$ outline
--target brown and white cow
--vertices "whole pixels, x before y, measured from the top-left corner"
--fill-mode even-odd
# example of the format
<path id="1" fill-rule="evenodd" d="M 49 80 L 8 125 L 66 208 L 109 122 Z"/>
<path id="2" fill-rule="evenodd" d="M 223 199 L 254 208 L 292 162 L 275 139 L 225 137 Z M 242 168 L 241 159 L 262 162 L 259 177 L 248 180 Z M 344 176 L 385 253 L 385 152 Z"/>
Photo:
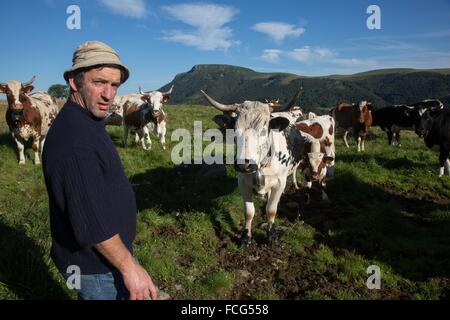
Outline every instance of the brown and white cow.
<path id="1" fill-rule="evenodd" d="M 322 192 L 322 200 L 329 200 L 325 190 L 326 184 L 325 180 L 327 175 L 334 176 L 335 152 L 335 138 L 334 140 L 335 124 L 334 119 L 330 116 L 326 115 L 322 116 L 314 116 L 310 112 L 311 119 L 304 120 L 296 123 L 296 128 L 304 135 L 311 136 L 307 145 L 307 156 L 299 165 L 303 175 L 303 185 L 310 190 L 314 181 L 318 181 Z M 293 175 L 294 186 L 298 190 L 298 186 L 296 182 L 296 171 Z M 307 193 L 307 203 L 309 203 L 309 193 Z"/>
<path id="2" fill-rule="evenodd" d="M 150 138 L 149 129 L 160 138 L 160 142 L 164 151 L 166 148 L 166 143 L 165 139 L 166 129 L 166 122 L 167 116 L 163 109 L 163 104 L 169 101 L 173 89 L 173 85 L 168 92 L 150 91 L 144 92 L 139 88 L 140 94 L 134 94 L 122 97 L 116 100 L 119 105 L 123 103 L 123 115 L 124 137 L 124 146 L 127 146 L 128 131 L 136 131 L 136 143 L 140 141 L 144 150 L 150 150 L 152 143 Z"/>
<path id="3" fill-rule="evenodd" d="M 358 104 L 354 104 L 342 103 L 330 111 L 330 113 L 336 122 L 336 126 L 345 130 L 344 137 L 344 142 L 347 148 L 349 148 L 347 140 L 347 136 L 350 128 L 352 128 L 358 147 L 358 152 L 364 151 L 364 142 L 368 133 L 373 120 L 372 117 L 372 111 L 374 110 L 374 106 L 370 103 L 366 101 L 362 101 Z"/>
<path id="4" fill-rule="evenodd" d="M 34 88 L 32 85 L 35 79 L 35 75 L 30 81 L 23 83 L 16 81 L 9 81 L 5 83 L 0 83 L 0 93 L 6 94 L 8 103 L 8 108 L 6 114 L 6 120 L 12 137 L 16 143 L 19 155 L 19 164 L 25 164 L 24 144 L 29 138 L 33 139 L 32 147 L 35 153 L 35 164 L 40 164 L 40 153 L 42 151 L 46 135 L 53 121 L 56 117 L 58 112 L 58 108 L 53 98 L 48 94 L 44 92 L 38 92 L 28 95 Z"/>

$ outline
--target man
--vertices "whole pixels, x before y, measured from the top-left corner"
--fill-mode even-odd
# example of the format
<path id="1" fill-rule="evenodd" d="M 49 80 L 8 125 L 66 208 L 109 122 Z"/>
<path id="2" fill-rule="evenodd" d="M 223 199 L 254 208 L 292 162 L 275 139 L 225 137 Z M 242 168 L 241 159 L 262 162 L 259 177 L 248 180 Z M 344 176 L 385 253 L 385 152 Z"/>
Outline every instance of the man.
<path id="1" fill-rule="evenodd" d="M 157 289 L 148 274 L 133 257 L 133 242 L 136 230 L 136 209 L 135 196 L 114 146 L 105 129 L 104 120 L 117 92 L 118 87 L 129 78 L 129 70 L 121 62 L 117 53 L 106 44 L 96 41 L 89 41 L 79 46 L 73 56 L 73 67 L 64 73 L 64 77 L 70 87 L 71 93 L 67 102 L 61 110 L 49 131 L 43 153 L 43 168 L 49 199 L 52 240 L 51 256 L 57 267 L 66 279 L 70 276 L 74 266 L 80 270 L 81 285 L 77 291 L 79 299 L 96 300 L 125 299 L 140 300 L 157 298 Z"/>

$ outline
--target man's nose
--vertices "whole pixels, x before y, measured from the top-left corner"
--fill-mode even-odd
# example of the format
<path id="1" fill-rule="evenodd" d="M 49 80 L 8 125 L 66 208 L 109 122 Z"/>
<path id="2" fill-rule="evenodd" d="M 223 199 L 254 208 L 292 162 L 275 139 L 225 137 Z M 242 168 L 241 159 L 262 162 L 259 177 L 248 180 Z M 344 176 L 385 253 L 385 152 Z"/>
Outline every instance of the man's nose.
<path id="1" fill-rule="evenodd" d="M 116 88 L 110 85 L 106 85 L 103 90 L 102 95 L 105 99 L 109 101 L 113 99 L 116 93 Z"/>

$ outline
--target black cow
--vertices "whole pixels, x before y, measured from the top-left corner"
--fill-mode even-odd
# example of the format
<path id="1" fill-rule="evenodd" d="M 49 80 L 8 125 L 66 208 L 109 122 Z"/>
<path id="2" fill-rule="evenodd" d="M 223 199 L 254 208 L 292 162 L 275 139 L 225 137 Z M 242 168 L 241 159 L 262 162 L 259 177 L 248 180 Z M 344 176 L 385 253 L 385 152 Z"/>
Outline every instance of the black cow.
<path id="1" fill-rule="evenodd" d="M 450 161 L 449 157 L 450 147 L 450 109 L 446 109 L 428 110 L 423 114 L 419 125 L 416 129 L 416 133 L 420 136 L 424 136 L 424 140 L 427 147 L 431 149 L 435 145 L 439 146 L 440 152 L 439 158 L 440 166 L 439 178 L 444 175 L 444 164 L 447 168 L 447 171 L 450 177 Z"/>
<path id="2" fill-rule="evenodd" d="M 372 113 L 373 119 L 372 126 L 379 126 L 382 130 L 387 132 L 388 140 L 388 144 L 401 146 L 400 141 L 400 130 L 415 130 L 419 123 L 422 115 L 427 109 L 434 110 L 442 109 L 443 105 L 438 99 L 429 99 L 410 105 L 395 105 L 376 110 Z"/>

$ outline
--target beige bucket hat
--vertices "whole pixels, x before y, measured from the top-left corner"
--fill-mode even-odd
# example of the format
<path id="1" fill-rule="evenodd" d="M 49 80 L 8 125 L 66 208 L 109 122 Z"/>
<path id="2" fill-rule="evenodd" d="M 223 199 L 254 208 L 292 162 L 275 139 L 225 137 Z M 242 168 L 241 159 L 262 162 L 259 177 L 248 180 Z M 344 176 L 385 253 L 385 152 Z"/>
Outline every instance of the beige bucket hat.
<path id="1" fill-rule="evenodd" d="M 81 68 L 87 68 L 99 65 L 111 64 L 116 65 L 123 71 L 123 83 L 128 79 L 129 75 L 129 70 L 120 60 L 120 58 L 117 52 L 109 46 L 102 42 L 98 41 L 87 41 L 79 46 L 74 53 L 72 61 L 73 62 L 72 67 L 68 70 L 64 72 L 64 79 L 68 82 L 68 75 L 72 72 Z"/>

